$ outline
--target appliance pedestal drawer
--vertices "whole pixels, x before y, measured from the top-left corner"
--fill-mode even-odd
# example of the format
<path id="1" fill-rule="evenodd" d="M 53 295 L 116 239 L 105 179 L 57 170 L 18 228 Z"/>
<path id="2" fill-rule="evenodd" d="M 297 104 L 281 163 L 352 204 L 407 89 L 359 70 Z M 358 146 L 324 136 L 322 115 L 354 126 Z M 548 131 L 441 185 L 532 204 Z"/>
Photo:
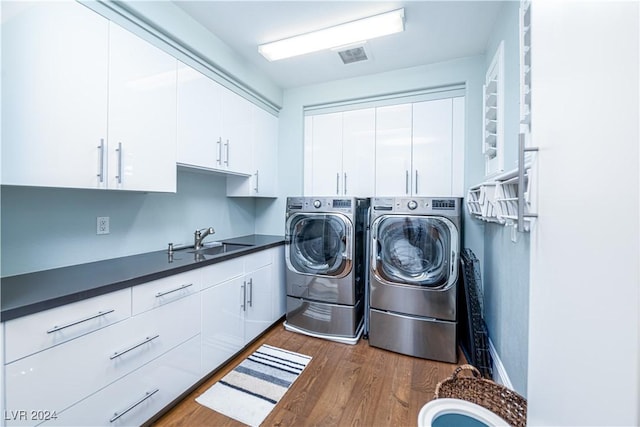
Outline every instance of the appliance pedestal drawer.
<path id="1" fill-rule="evenodd" d="M 369 345 L 408 355 L 423 358 L 453 363 L 457 363 L 456 322 L 444 321 L 427 318 L 422 318 L 371 309 L 370 314 Z"/>

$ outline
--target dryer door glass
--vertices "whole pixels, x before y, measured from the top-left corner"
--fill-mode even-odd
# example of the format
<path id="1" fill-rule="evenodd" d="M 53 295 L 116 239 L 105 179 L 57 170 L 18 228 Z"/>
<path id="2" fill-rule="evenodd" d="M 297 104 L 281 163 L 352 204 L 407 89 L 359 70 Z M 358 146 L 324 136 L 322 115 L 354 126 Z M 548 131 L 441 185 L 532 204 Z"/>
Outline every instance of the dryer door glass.
<path id="1" fill-rule="evenodd" d="M 351 265 L 348 248 L 347 239 L 352 230 L 348 221 L 344 216 L 333 214 L 315 214 L 309 215 L 301 214 L 291 221 L 290 230 L 291 240 L 289 258 L 292 267 L 300 273 L 318 275 L 341 277 L 349 273 Z"/>
<path id="2" fill-rule="evenodd" d="M 380 277 L 388 282 L 406 284 L 432 288 L 445 286 L 448 282 L 451 271 L 451 231 L 443 219 L 430 217 L 391 216 L 382 218 L 377 227 L 376 272 Z"/>

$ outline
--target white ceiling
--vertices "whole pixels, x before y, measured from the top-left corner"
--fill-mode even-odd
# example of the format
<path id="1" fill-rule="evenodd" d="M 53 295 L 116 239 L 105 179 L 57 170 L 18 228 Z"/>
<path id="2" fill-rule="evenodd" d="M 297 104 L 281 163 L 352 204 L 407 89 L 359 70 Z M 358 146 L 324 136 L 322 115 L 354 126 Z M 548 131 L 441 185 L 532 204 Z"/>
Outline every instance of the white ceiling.
<path id="1" fill-rule="evenodd" d="M 493 26 L 501 7 L 501 1 L 280 1 L 203 1 L 179 0 L 176 4 L 233 49 L 239 55 L 265 74 L 276 84 L 284 89 L 432 63 L 483 53 Z M 365 46 L 370 59 L 362 62 L 344 65 L 336 52 L 328 51 L 313 53 L 299 57 L 270 62 L 259 54 L 257 48 L 259 44 L 276 40 L 395 9 L 405 7 L 405 32 L 368 41 Z"/>

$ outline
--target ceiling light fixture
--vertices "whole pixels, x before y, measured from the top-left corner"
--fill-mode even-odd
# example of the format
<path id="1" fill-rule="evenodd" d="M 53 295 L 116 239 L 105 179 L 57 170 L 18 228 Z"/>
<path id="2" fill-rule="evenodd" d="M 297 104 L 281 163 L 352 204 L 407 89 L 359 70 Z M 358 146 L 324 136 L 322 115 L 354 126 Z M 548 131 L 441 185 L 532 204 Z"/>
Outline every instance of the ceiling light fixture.
<path id="1" fill-rule="evenodd" d="M 274 61 L 304 54 L 338 47 L 404 31 L 404 8 L 365 18 L 293 37 L 265 44 L 259 45 L 258 50 L 268 61 Z"/>

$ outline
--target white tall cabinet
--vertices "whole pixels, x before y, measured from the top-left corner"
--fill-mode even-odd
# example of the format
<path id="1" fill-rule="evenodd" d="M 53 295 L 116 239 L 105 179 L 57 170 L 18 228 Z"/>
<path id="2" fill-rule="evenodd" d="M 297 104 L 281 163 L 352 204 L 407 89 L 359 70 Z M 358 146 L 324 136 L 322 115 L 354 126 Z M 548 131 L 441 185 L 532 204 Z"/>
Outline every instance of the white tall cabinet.
<path id="1" fill-rule="evenodd" d="M 82 188 L 102 188 L 150 191 L 175 191 L 175 122 L 176 60 L 165 53 L 76 2 L 29 3 L 3 2 L 2 73 L 2 184 Z"/>
<path id="2" fill-rule="evenodd" d="M 373 193 L 374 175 L 375 117 L 375 108 L 348 111 L 310 116 L 305 117 L 305 151 L 311 158 L 306 163 L 311 169 L 305 181 L 305 194 L 320 196 L 368 196 Z"/>

